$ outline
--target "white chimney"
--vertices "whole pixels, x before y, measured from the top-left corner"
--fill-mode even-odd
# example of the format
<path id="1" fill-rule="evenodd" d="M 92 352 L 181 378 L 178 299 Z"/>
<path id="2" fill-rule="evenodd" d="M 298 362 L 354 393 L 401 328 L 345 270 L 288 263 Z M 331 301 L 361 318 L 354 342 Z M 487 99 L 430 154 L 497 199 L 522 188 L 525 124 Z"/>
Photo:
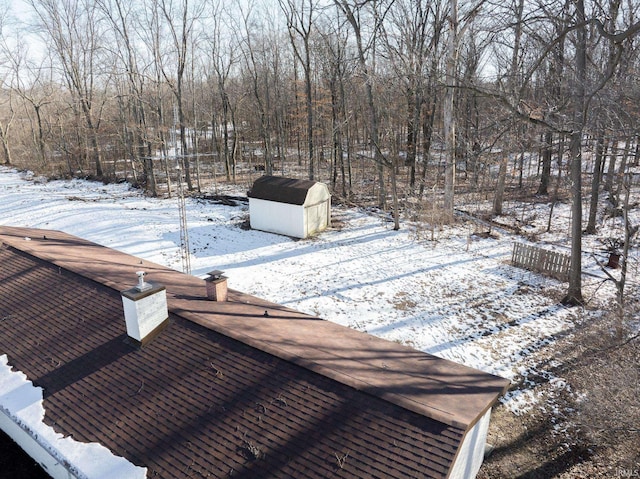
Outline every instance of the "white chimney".
<path id="1" fill-rule="evenodd" d="M 166 295 L 166 288 L 158 283 L 144 281 L 145 272 L 138 271 L 138 283 L 135 287 L 121 292 L 123 304 L 127 333 L 131 338 L 141 345 L 145 345 L 161 332 L 168 323 L 168 311 Z"/>

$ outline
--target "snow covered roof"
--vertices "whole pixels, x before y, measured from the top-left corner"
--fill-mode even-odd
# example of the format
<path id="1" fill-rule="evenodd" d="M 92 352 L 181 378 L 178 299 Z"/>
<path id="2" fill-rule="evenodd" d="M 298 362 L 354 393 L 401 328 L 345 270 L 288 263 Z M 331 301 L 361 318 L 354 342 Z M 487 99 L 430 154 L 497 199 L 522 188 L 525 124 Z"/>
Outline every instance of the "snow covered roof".
<path id="1" fill-rule="evenodd" d="M 255 477 L 327 477 L 339 470 L 350 477 L 407 477 L 418 473 L 427 477 L 446 477 L 466 431 L 488 410 L 508 385 L 508 381 L 231 290 L 226 304 L 207 301 L 203 280 L 55 231 L 0 227 L 0 313 L 0 354 L 6 354 L 9 364 L 43 389 L 44 423 L 78 441 L 101 444 L 114 454 L 163 477 L 179 477 L 200 471 Z M 141 349 L 127 341 L 120 296 L 141 268 L 166 287 L 171 321 L 167 330 Z"/>
<path id="2" fill-rule="evenodd" d="M 324 200 L 328 199 L 329 195 L 328 188 L 324 184 L 313 181 L 266 175 L 256 179 L 247 197 L 296 205 L 303 205 L 307 199 L 307 196 L 310 190 L 317 185 L 323 188 L 325 197 Z"/>

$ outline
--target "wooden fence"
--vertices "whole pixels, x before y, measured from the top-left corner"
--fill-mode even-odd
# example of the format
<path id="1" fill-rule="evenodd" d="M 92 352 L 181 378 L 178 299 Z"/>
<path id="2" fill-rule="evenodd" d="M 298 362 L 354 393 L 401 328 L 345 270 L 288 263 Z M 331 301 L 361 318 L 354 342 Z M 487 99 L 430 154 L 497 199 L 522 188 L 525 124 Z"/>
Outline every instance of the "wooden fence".
<path id="1" fill-rule="evenodd" d="M 561 281 L 567 281 L 571 262 L 569 255 L 546 250 L 538 247 L 521 243 L 514 243 L 512 258 L 512 265 L 519 267 L 555 278 Z"/>

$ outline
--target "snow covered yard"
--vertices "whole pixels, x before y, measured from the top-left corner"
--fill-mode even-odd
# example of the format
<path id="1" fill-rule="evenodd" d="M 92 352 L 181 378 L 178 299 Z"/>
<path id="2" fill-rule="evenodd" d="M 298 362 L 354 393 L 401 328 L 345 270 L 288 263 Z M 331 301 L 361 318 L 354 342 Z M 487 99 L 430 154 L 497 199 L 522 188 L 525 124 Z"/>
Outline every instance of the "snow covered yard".
<path id="1" fill-rule="evenodd" d="M 334 207 L 335 227 L 310 240 L 297 240 L 243 228 L 248 215 L 247 205 L 227 206 L 196 199 L 187 199 L 192 273 L 203 277 L 209 270 L 222 269 L 229 278 L 230 287 L 433 354 L 511 379 L 514 386 L 502 403 L 517 416 L 537 407 L 555 411 L 555 395 L 572 394 L 570 383 L 552 372 L 558 363 L 553 347 L 559 338 L 569 338 L 584 312 L 581 308 L 565 308 L 558 303 L 567 285 L 510 266 L 512 243 L 519 238 L 497 229 L 489 238 L 474 234 L 476 226 L 468 222 L 437 232 L 435 241 L 423 239 L 418 226 L 405 223 L 400 231 L 393 231 L 392 224 L 377 215 L 353 208 Z M 178 200 L 147 198 L 126 184 L 110 185 L 79 180 L 46 181 L 0 166 L 0 224 L 60 230 L 179 270 L 181 266 Z M 585 254 L 585 269 L 595 276 L 585 276 L 585 295 L 596 306 L 612 300 L 614 287 L 602 281 L 595 261 Z M 553 235 L 539 235 L 546 243 L 566 244 L 566 228 L 559 226 Z M 554 222 L 567 223 L 567 205 L 557 205 Z M 588 242 L 586 249 L 598 247 Z"/>

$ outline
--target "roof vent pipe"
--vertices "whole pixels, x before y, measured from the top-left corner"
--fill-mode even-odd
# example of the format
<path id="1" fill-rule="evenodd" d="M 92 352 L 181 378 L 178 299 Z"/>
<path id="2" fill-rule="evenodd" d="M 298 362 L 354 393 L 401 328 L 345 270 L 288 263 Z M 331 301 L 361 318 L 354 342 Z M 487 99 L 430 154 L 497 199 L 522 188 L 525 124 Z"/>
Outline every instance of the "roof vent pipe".
<path id="1" fill-rule="evenodd" d="M 146 274 L 144 271 L 138 271 L 136 273 L 138 277 L 138 284 L 136 287 L 140 293 L 148 290 L 152 288 L 153 287 L 151 284 L 144 281 L 144 278 Z"/>
<path id="2" fill-rule="evenodd" d="M 138 345 L 145 345 L 160 333 L 168 325 L 168 311 L 166 295 L 166 289 L 163 285 L 153 282 L 144 280 L 146 273 L 142 271 L 137 271 L 138 284 L 130 289 L 121 292 L 127 333 Z"/>

